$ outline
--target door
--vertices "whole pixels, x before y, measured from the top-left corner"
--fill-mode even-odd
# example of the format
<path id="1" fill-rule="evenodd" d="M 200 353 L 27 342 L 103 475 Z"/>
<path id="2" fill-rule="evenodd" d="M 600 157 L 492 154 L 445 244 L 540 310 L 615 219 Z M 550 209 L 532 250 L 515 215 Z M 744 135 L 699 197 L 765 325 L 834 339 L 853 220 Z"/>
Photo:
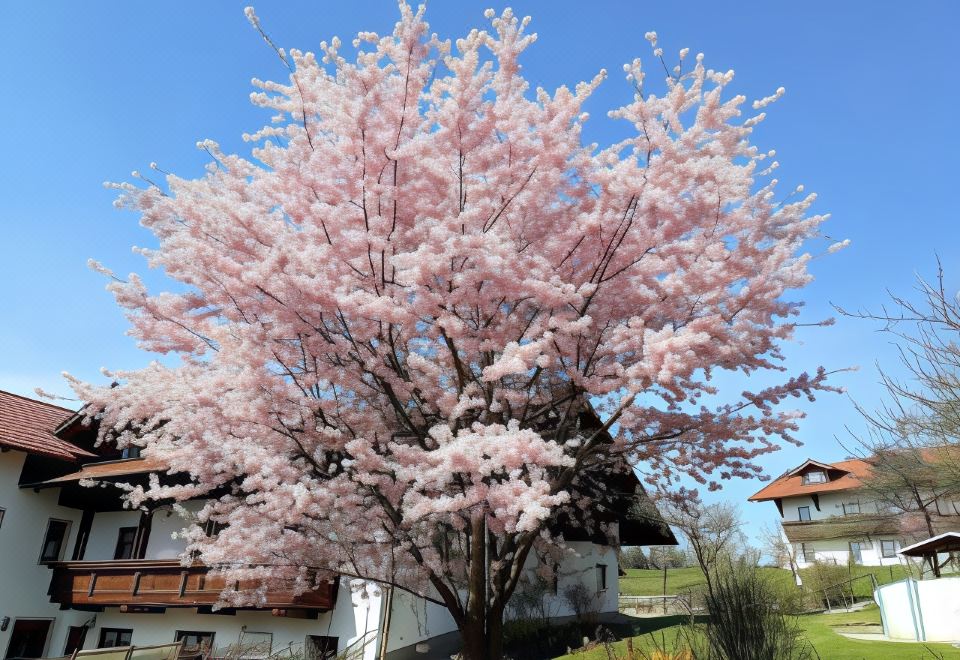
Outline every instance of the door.
<path id="1" fill-rule="evenodd" d="M 42 658 L 44 654 L 52 620 L 46 619 L 17 619 L 14 624 L 5 658 L 9 660 L 24 658 Z"/>

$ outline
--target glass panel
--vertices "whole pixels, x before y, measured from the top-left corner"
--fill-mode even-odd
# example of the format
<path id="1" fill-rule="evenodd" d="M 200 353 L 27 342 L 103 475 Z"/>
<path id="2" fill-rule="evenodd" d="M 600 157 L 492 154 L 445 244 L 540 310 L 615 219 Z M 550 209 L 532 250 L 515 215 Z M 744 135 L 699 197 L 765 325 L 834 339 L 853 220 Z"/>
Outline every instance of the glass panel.
<path id="1" fill-rule="evenodd" d="M 13 624 L 5 657 L 9 659 L 20 658 L 39 658 L 43 657 L 52 621 L 48 619 L 17 619 Z"/>
<path id="2" fill-rule="evenodd" d="M 135 541 L 137 531 L 138 527 L 123 527 L 119 529 L 117 542 L 114 559 L 120 560 L 133 558 Z"/>
<path id="3" fill-rule="evenodd" d="M 100 639 L 99 648 L 108 648 L 129 646 L 132 638 L 132 629 L 102 628 L 100 634 Z"/>
<path id="4" fill-rule="evenodd" d="M 47 531 L 45 536 L 41 554 L 41 561 L 45 562 L 52 561 L 58 561 L 61 556 L 61 551 L 66 540 L 69 522 L 65 521 L 51 519 L 48 523 Z"/>
<path id="5" fill-rule="evenodd" d="M 850 549 L 851 553 L 854 563 L 861 564 L 862 562 L 861 543 L 857 542 L 850 542 Z"/>
<path id="6" fill-rule="evenodd" d="M 861 513 L 860 506 L 860 502 L 852 502 L 843 504 L 844 515 L 853 515 Z"/>
<path id="7" fill-rule="evenodd" d="M 811 521 L 810 510 L 810 506 L 805 506 L 803 507 L 798 507 L 798 513 L 800 521 Z"/>
<path id="8" fill-rule="evenodd" d="M 338 637 L 308 635 L 306 640 L 305 649 L 305 654 L 306 660 L 331 660 L 337 656 Z"/>

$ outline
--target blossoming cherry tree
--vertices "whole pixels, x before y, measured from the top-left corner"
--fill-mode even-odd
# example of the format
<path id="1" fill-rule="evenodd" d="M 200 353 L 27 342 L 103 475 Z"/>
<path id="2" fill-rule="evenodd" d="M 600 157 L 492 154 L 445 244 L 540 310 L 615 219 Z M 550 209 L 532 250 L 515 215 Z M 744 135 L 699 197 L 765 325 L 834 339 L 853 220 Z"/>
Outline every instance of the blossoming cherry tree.
<path id="1" fill-rule="evenodd" d="M 510 10 L 487 14 L 491 27 L 449 42 L 430 34 L 422 12 L 400 4 L 401 17 L 391 34 L 360 33 L 349 62 L 338 39 L 321 44 L 322 55 L 275 48 L 290 74 L 286 82 L 258 82 L 252 101 L 275 114 L 272 124 L 244 138 L 255 145 L 249 158 L 225 153 L 212 140 L 199 143 L 213 158 L 204 177 L 119 184 L 121 206 L 135 210 L 159 243 L 142 254 L 179 284 L 175 292 L 149 293 L 136 275 L 109 284 L 143 347 L 174 358 L 111 376 L 113 388 L 72 380 L 107 440 L 138 445 L 189 482 L 175 487 L 156 479 L 128 493 L 134 507 L 151 498 L 209 498 L 187 540 L 206 564 L 263 587 L 224 596 L 253 605 L 280 581 L 306 590 L 336 574 L 370 579 L 445 605 L 461 631 L 466 659 L 500 658 L 503 614 L 527 567 L 546 571 L 565 550 L 561 520 L 614 536 L 617 530 L 594 519 L 610 495 L 595 476 L 640 465 L 651 487 L 670 493 L 689 479 L 714 489 L 722 479 L 759 475 L 754 458 L 794 438 L 798 414 L 778 407 L 782 399 L 824 390 L 825 372 L 784 376 L 778 385 L 728 396 L 712 384 L 716 371 L 782 372 L 782 346 L 794 330 L 799 304 L 784 297 L 810 281 L 804 247 L 825 217 L 808 213 L 814 195 L 777 195 L 768 155 L 750 144 L 751 134 L 778 93 L 754 103 L 757 113 L 744 117 L 745 98 L 726 93 L 734 74 L 711 71 L 684 50 L 656 94 L 648 91 L 639 59 L 625 66 L 634 98 L 609 114 L 633 128 L 630 137 L 605 147 L 583 144 L 584 104 L 606 75 L 557 91 L 531 90 L 518 61 L 536 37 Z M 214 540 L 201 527 L 211 519 L 223 527 Z"/>

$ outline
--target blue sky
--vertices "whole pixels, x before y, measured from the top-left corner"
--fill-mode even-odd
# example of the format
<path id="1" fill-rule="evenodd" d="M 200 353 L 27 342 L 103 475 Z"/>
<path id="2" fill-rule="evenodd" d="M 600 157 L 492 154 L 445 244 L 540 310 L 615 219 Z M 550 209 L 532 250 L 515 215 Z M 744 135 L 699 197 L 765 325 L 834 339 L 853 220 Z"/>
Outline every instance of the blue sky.
<path id="1" fill-rule="evenodd" d="M 6 95 L 0 109 L 4 153 L 0 165 L 0 388 L 30 395 L 35 386 L 66 393 L 60 371 L 96 379 L 99 367 L 132 368 L 149 360 L 124 333 L 127 324 L 104 289 L 104 280 L 84 266 L 92 256 L 120 273 L 146 270 L 129 247 L 151 243 L 133 215 L 116 211 L 102 181 L 128 179 L 131 169 L 146 170 L 151 160 L 181 175 L 198 176 L 206 159 L 194 146 L 197 139 L 214 138 L 228 150 L 245 150 L 240 134 L 260 128 L 269 117 L 249 104 L 250 78 L 283 78 L 281 65 L 244 19 L 242 2 L 192 3 L 109 3 L 6 2 L 0 32 L 0 76 Z M 650 59 L 644 32 L 656 29 L 668 55 L 684 47 L 705 53 L 708 66 L 738 72 L 732 89 L 754 100 L 784 85 L 788 91 L 754 137 L 762 149 L 776 149 L 785 191 L 800 183 L 820 194 L 816 210 L 833 213 L 825 233 L 852 241 L 851 248 L 813 263 L 816 280 L 805 292 L 807 322 L 834 315 L 830 305 L 875 309 L 886 300 L 885 289 L 908 294 L 917 274 L 933 275 L 935 253 L 945 262 L 950 291 L 960 288 L 956 123 L 959 79 L 953 60 L 960 5 L 950 2 L 769 2 L 514 2 L 517 14 L 530 14 L 539 39 L 522 62 L 527 77 L 548 89 L 590 78 L 603 67 L 612 74 L 588 104 L 593 118 L 585 138 L 604 143 L 620 135 L 623 128 L 604 119 L 605 111 L 630 97 L 620 66 L 637 55 Z M 889 339 L 869 323 L 840 318 L 832 328 L 802 331 L 788 351 L 790 369 L 862 367 L 834 379 L 868 407 L 880 400 L 875 361 L 897 368 Z M 316 51 L 320 41 L 337 34 L 347 42 L 359 30 L 390 31 L 398 13 L 393 2 L 264 2 L 254 5 L 264 25 L 278 45 Z M 834 438 L 862 425 L 847 396 L 831 395 L 810 406 L 799 436 L 805 443 L 762 459 L 773 476 L 811 456 L 832 461 L 846 455 Z M 428 8 L 428 22 L 444 37 L 456 37 L 483 23 L 483 9 L 505 5 L 483 2 L 434 1 Z M 776 516 L 774 505 L 742 503 L 751 530 Z M 762 484 L 733 482 L 720 496 L 742 501 Z M 733 393 L 757 384 L 732 380 Z"/>

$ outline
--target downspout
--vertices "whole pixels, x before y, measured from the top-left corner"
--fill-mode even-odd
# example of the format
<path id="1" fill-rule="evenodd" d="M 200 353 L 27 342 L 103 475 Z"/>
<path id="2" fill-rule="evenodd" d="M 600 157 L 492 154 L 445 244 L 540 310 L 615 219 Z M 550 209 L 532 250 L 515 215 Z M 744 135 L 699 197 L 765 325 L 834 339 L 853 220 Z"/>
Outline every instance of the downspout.
<path id="1" fill-rule="evenodd" d="M 381 630 L 380 645 L 377 656 L 378 660 L 385 660 L 387 652 L 389 632 L 391 620 L 394 587 L 391 585 L 386 587 L 386 593 L 384 598 L 383 611 L 381 615 L 380 630 Z"/>

